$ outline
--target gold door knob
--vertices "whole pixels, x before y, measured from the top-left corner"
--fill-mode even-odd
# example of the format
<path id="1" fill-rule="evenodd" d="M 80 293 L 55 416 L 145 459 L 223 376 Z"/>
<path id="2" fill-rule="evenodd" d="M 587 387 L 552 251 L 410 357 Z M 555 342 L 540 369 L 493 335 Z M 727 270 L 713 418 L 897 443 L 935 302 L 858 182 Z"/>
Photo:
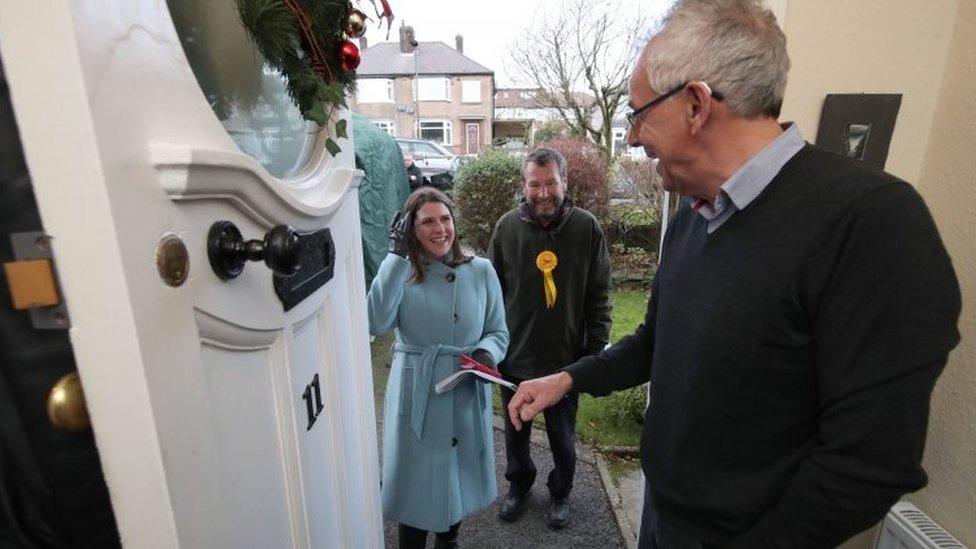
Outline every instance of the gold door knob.
<path id="1" fill-rule="evenodd" d="M 47 411 L 49 420 L 54 427 L 60 430 L 72 432 L 84 431 L 90 427 L 90 420 L 81 383 L 77 371 L 62 376 L 49 392 L 47 403 Z"/>

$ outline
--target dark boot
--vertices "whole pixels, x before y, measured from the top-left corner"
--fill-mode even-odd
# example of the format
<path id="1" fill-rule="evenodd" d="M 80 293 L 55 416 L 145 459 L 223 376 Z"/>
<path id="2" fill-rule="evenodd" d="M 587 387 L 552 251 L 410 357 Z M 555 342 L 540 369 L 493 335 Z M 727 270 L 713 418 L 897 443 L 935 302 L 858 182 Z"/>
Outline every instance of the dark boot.
<path id="1" fill-rule="evenodd" d="M 399 549 L 424 549 L 426 543 L 427 531 L 404 524 L 400 523 L 398 526 Z"/>
<path id="2" fill-rule="evenodd" d="M 524 511 L 531 491 L 519 491 L 513 487 L 509 491 L 501 503 L 498 517 L 505 521 L 514 521 L 518 519 Z"/>
<path id="3" fill-rule="evenodd" d="M 457 549 L 458 545 L 457 541 L 460 523 L 460 520 L 459 522 L 451 526 L 447 532 L 437 532 L 435 535 L 435 540 L 434 549 Z"/>
<path id="4" fill-rule="evenodd" d="M 547 514 L 547 518 L 549 526 L 554 529 L 560 529 L 564 527 L 568 524 L 570 516 L 570 510 L 567 496 L 563 498 L 553 499 L 549 510 Z"/>

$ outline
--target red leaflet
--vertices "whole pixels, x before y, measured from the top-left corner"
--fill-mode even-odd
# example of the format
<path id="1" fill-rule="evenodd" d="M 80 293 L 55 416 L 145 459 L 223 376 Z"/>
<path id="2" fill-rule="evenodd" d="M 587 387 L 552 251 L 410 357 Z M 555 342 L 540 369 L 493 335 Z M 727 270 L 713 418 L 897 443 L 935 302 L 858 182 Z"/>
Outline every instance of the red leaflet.
<path id="1" fill-rule="evenodd" d="M 479 362 L 466 354 L 460 354 L 459 357 L 461 367 L 467 369 L 473 369 L 481 372 L 485 374 L 496 378 L 500 378 L 502 377 L 497 370 Z"/>

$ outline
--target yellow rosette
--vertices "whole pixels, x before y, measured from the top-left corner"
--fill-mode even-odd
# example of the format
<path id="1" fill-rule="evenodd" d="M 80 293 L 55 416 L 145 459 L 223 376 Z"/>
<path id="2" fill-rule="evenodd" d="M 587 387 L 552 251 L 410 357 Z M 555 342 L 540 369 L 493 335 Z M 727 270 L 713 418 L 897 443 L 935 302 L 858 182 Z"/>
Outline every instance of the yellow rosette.
<path id="1" fill-rule="evenodd" d="M 542 272 L 546 302 L 547 308 L 552 308 L 555 304 L 557 295 L 556 286 L 552 274 L 552 272 L 558 263 L 557 256 L 552 252 L 547 250 L 538 254 L 536 261 L 537 268 Z"/>

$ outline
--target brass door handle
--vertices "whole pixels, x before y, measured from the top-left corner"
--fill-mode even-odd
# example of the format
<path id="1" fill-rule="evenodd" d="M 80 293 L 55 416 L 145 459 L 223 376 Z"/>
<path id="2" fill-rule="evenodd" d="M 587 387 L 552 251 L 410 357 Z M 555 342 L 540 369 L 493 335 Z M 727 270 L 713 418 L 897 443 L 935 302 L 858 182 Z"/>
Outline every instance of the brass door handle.
<path id="1" fill-rule="evenodd" d="M 47 400 L 47 412 L 49 420 L 55 428 L 63 431 L 74 432 L 84 431 L 90 427 L 90 420 L 81 383 L 77 372 L 72 372 L 61 377 L 50 390 Z"/>

